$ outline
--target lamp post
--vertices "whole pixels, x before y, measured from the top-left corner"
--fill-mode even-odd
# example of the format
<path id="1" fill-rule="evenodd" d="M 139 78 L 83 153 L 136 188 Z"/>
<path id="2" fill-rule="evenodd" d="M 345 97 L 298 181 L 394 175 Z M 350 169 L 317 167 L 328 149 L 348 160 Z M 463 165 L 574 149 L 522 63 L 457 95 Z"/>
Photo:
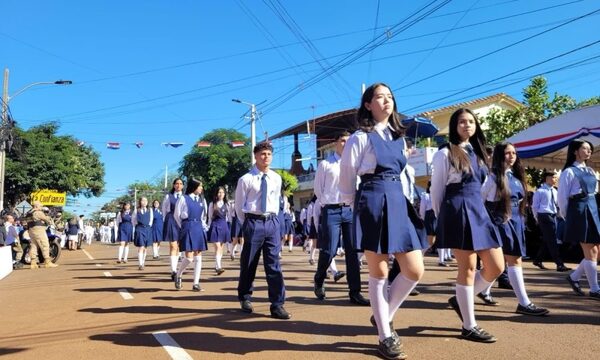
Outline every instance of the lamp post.
<path id="1" fill-rule="evenodd" d="M 256 105 L 252 103 L 246 102 L 239 99 L 232 99 L 233 102 L 244 104 L 250 106 L 251 112 L 250 118 L 251 136 L 251 162 L 253 166 L 255 164 L 255 160 L 253 154 L 254 148 L 256 144 L 255 122 L 256 118 Z"/>
<path id="2" fill-rule="evenodd" d="M 4 195 L 5 173 L 6 144 L 5 131 L 8 132 L 9 121 L 8 120 L 8 105 L 11 100 L 31 87 L 39 85 L 69 85 L 73 82 L 69 80 L 62 80 L 42 82 L 35 82 L 27 85 L 17 91 L 11 96 L 8 94 L 9 78 L 9 69 L 5 67 L 4 71 L 3 84 L 2 101 L 1 122 L 0 126 L 2 135 L 0 138 L 0 211 L 4 210 Z"/>

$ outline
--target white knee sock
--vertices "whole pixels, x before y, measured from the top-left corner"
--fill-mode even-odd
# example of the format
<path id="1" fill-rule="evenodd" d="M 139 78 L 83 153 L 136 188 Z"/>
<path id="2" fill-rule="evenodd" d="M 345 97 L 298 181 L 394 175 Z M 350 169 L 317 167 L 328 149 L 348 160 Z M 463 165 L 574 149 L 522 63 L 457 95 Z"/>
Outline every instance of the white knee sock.
<path id="1" fill-rule="evenodd" d="M 199 284 L 200 277 L 202 265 L 202 259 L 201 255 L 196 255 L 198 256 L 194 256 L 194 284 Z"/>
<path id="2" fill-rule="evenodd" d="M 579 281 L 581 278 L 585 270 L 585 263 L 586 259 L 583 259 L 573 272 L 570 275 L 571 279 L 574 281 Z"/>
<path id="3" fill-rule="evenodd" d="M 170 258 L 171 272 L 177 272 L 178 256 L 179 255 L 171 255 Z"/>
<path id="4" fill-rule="evenodd" d="M 419 282 L 408 279 L 401 274 L 399 274 L 394 280 L 391 285 L 389 291 L 389 319 L 393 320 L 395 314 L 398 309 L 418 283 Z"/>
<path id="5" fill-rule="evenodd" d="M 482 277 L 480 271 L 476 271 L 474 285 L 474 294 L 478 294 L 483 292 L 485 295 L 485 291 L 489 291 L 487 293 L 488 295 L 490 290 L 493 283 L 494 282 L 489 282 Z"/>
<path id="6" fill-rule="evenodd" d="M 450 248 L 446 248 L 445 251 L 445 259 L 448 260 L 452 260 L 452 249 Z"/>
<path id="7" fill-rule="evenodd" d="M 233 246 L 232 253 L 235 257 L 235 255 L 238 249 L 239 245 L 240 244 L 236 244 Z"/>
<path id="8" fill-rule="evenodd" d="M 118 251 L 118 260 L 121 261 L 123 257 L 124 247 L 125 246 L 119 246 Z"/>
<path id="9" fill-rule="evenodd" d="M 138 252 L 138 261 L 140 266 L 144 266 L 145 254 L 142 248 Z"/>
<path id="10" fill-rule="evenodd" d="M 477 324 L 475 320 L 474 309 L 474 286 L 468 286 L 464 285 L 456 284 L 456 296 L 459 307 L 462 315 L 463 321 L 463 328 L 469 330 L 473 329 Z"/>
<path id="11" fill-rule="evenodd" d="M 288 244 L 288 248 L 290 251 L 293 250 L 293 238 L 289 240 Z"/>
<path id="12" fill-rule="evenodd" d="M 438 249 L 438 262 L 441 263 L 445 262 L 446 256 L 446 249 Z"/>
<path id="13" fill-rule="evenodd" d="M 333 258 L 329 267 L 329 269 L 334 275 L 337 274 L 338 270 L 336 265 L 335 258 Z"/>
<path id="14" fill-rule="evenodd" d="M 585 258 L 582 262 L 587 279 L 590 286 L 590 291 L 592 292 L 596 292 L 600 290 L 598 283 L 597 269 L 597 265 L 595 261 L 589 260 L 585 260 Z"/>
<path id="15" fill-rule="evenodd" d="M 316 253 L 318 249 L 315 247 L 311 249 L 310 255 L 310 259 L 314 260 L 316 256 Z"/>
<path id="16" fill-rule="evenodd" d="M 153 256 L 156 257 L 159 255 L 159 251 L 158 244 L 156 243 L 154 244 L 153 245 Z"/>
<path id="17" fill-rule="evenodd" d="M 215 257 L 215 263 L 216 269 L 221 269 L 222 267 L 221 258 L 222 260 L 222 254 L 216 254 Z"/>
<path id="18" fill-rule="evenodd" d="M 124 260 L 127 260 L 128 259 L 129 247 L 130 246 L 125 246 L 124 249 Z"/>
<path id="19" fill-rule="evenodd" d="M 182 277 L 182 275 L 186 268 L 192 261 L 190 260 L 186 257 L 184 257 L 181 262 L 180 266 L 177 273 L 177 277 Z"/>
<path id="20" fill-rule="evenodd" d="M 525 287 L 523 275 L 522 267 L 518 266 L 508 266 L 508 273 L 509 281 L 516 295 L 520 305 L 525 306 L 529 305 L 531 302 L 527 294 Z"/>
<path id="21" fill-rule="evenodd" d="M 387 280 L 376 278 L 369 276 L 368 284 L 369 294 L 373 315 L 377 324 L 379 339 L 381 341 L 391 336 L 391 333 L 389 325 L 390 318 L 389 317 L 389 309 L 387 285 Z"/>

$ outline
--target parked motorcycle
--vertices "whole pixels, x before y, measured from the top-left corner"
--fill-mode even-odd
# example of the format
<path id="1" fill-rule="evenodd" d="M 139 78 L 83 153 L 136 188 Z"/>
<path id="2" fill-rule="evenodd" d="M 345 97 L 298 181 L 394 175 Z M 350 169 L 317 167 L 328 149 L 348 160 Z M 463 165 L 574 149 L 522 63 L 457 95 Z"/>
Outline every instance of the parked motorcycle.
<path id="1" fill-rule="evenodd" d="M 49 254 L 52 262 L 57 263 L 59 259 L 61 254 L 60 237 L 50 233 L 51 232 L 47 232 L 48 237 L 49 241 Z M 31 246 L 31 240 L 23 238 L 21 241 L 23 249 L 23 256 L 21 262 L 25 264 L 31 264 L 31 258 L 29 253 Z M 37 263 L 45 263 L 41 249 L 38 248 L 38 256 Z"/>

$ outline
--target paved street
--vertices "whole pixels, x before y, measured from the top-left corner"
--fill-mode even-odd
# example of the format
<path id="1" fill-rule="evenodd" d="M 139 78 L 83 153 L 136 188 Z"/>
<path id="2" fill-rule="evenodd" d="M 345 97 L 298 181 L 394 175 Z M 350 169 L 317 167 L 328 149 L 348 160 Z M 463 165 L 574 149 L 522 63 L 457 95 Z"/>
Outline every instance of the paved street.
<path id="1" fill-rule="evenodd" d="M 377 341 L 376 331 L 369 325 L 370 308 L 351 306 L 348 301 L 345 278 L 337 284 L 326 282 L 328 299 L 323 302 L 316 300 L 312 292 L 313 267 L 308 264 L 307 255 L 296 249 L 292 254 L 284 252 L 283 264 L 287 291 L 286 309 L 292 313 L 292 320 L 286 321 L 270 319 L 264 272 L 258 272 L 254 299 L 255 313 L 250 315 L 240 313 L 236 295 L 238 261 L 224 260 L 226 272 L 220 276 L 214 275 L 212 254 L 205 255 L 203 261 L 202 285 L 206 291 L 199 293 L 192 292 L 192 271 L 184 275 L 184 290 L 177 291 L 170 280 L 166 255 L 158 261 L 148 260 L 144 272 L 137 269 L 137 254 L 132 246 L 129 264 L 121 266 L 114 262 L 118 247 L 96 243 L 84 251 L 64 252 L 58 269 L 18 270 L 0 282 L 1 321 L 0 338 L 0 355 L 7 359 L 167 359 L 171 358 L 216 359 L 244 358 L 255 359 L 359 359 L 377 356 L 375 345 Z M 564 278 L 565 274 L 550 270 L 542 271 L 525 263 L 525 279 L 532 301 L 551 310 L 551 315 L 543 318 L 528 317 L 513 313 L 518 303 L 512 291 L 494 289 L 493 294 L 500 303 L 499 307 L 485 307 L 476 300 L 476 316 L 480 325 L 498 337 L 499 341 L 491 345 L 466 342 L 458 338 L 460 325 L 456 315 L 446 304 L 452 293 L 456 266 L 445 268 L 437 267 L 437 258 L 426 257 L 426 274 L 418 288 L 422 294 L 407 301 L 397 314 L 394 323 L 405 344 L 405 350 L 411 359 L 550 359 L 591 359 L 597 357 L 600 334 L 600 302 L 574 296 Z M 362 270 L 363 285 L 367 279 L 366 269 Z M 582 285 L 587 291 L 587 283 L 582 280 Z"/>

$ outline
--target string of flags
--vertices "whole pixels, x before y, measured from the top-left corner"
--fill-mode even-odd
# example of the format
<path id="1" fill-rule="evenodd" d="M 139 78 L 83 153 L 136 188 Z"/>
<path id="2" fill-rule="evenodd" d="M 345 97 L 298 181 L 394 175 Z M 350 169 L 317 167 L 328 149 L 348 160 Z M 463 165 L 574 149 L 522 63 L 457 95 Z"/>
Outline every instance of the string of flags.
<path id="1" fill-rule="evenodd" d="M 107 149 L 117 150 L 121 148 L 121 142 L 107 142 L 106 145 Z M 182 142 L 164 142 L 160 145 L 167 147 L 177 148 L 185 144 Z M 207 148 L 213 145 L 210 141 L 200 141 L 196 143 L 196 147 L 203 148 Z M 233 148 L 242 147 L 246 145 L 244 141 L 230 141 L 228 144 Z M 142 148 L 145 144 L 142 142 L 135 142 L 131 143 L 138 148 Z M 80 141 L 77 145 L 82 146 L 84 143 Z"/>

